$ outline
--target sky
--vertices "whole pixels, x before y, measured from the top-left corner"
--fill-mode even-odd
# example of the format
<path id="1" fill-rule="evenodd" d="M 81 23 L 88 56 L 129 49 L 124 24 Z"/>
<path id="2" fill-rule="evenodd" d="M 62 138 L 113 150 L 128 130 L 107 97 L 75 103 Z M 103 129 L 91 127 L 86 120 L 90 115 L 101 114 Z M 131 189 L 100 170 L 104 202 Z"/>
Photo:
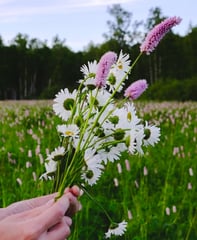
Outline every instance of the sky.
<path id="1" fill-rule="evenodd" d="M 118 0 L 37 0 L 0 0 L 0 34 L 5 44 L 9 45 L 18 33 L 27 34 L 30 39 L 36 38 L 42 41 L 46 41 L 49 46 L 54 36 L 58 35 L 61 40 L 65 39 L 65 45 L 74 51 L 83 51 L 91 41 L 95 44 L 99 44 L 105 41 L 103 34 L 108 32 L 109 28 L 106 21 L 110 20 L 113 21 L 113 17 L 108 13 L 107 9 L 114 4 L 120 4 L 123 9 L 132 13 L 132 21 L 139 20 L 146 21 L 149 15 L 149 10 L 152 8 L 158 7 L 162 10 L 162 14 L 167 17 L 178 16 L 182 18 L 182 22 L 174 28 L 173 32 L 183 36 L 188 33 L 189 25 L 197 26 L 197 0 Z"/>

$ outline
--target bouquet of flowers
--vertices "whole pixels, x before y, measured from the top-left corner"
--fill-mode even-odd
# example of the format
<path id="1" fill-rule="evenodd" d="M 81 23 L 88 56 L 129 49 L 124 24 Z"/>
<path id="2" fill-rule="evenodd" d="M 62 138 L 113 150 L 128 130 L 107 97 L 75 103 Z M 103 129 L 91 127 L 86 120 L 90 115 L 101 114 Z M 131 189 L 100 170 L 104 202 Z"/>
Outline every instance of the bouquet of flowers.
<path id="1" fill-rule="evenodd" d="M 126 81 L 133 68 L 143 53 L 149 54 L 155 49 L 159 42 L 172 27 L 180 23 L 181 19 L 177 17 L 173 17 L 165 20 L 153 28 L 146 37 L 140 48 L 140 53 L 132 65 L 128 54 L 124 54 L 121 50 L 118 57 L 116 53 L 110 51 L 104 54 L 98 63 L 94 61 L 82 66 L 81 68 L 84 78 L 80 80 L 78 89 L 71 92 L 66 88 L 61 90 L 55 97 L 53 107 L 55 114 L 61 118 L 63 124 L 57 125 L 57 131 L 60 136 L 60 143 L 58 147 L 47 156 L 45 163 L 46 172 L 41 177 L 54 180 L 54 191 L 58 191 L 59 194 L 57 198 L 63 195 L 65 187 L 76 184 L 85 190 L 86 185 L 94 186 L 105 171 L 109 162 L 113 163 L 119 160 L 123 160 L 122 153 L 126 151 L 132 155 L 137 153 L 143 154 L 143 148 L 149 145 L 153 146 L 159 141 L 160 133 L 159 128 L 146 122 L 145 123 L 137 116 L 133 100 L 139 97 L 147 88 L 147 82 L 143 79 L 132 83 L 124 92 L 124 97 L 120 100 L 115 99 L 115 95 L 123 90 Z M 113 235 L 120 235 L 124 234 L 127 224 L 124 220 L 120 223 L 114 223 L 109 216 L 111 225 L 104 237 L 109 238 Z"/>

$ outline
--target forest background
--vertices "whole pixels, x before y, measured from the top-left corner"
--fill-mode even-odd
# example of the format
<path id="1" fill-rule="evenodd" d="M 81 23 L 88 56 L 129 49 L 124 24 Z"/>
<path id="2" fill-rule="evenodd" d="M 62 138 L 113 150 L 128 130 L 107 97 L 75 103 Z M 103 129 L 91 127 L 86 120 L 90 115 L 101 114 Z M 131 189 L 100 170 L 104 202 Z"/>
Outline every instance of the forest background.
<path id="1" fill-rule="evenodd" d="M 65 39 L 61 40 L 58 35 L 54 36 L 51 47 L 36 38 L 30 39 L 27 34 L 18 33 L 15 38 L 11 41 L 9 46 L 4 44 L 2 36 L 0 39 L 0 100 L 12 99 L 16 100 L 29 99 L 49 99 L 54 98 L 55 94 L 62 88 L 68 87 L 71 90 L 77 87 L 78 81 L 82 76 L 80 69 L 81 66 L 89 61 L 97 60 L 107 51 L 114 51 L 118 54 L 121 50 L 130 55 L 131 60 L 134 60 L 139 53 L 139 47 L 146 34 L 157 24 L 167 17 L 162 14 L 162 10 L 158 7 L 150 9 L 149 16 L 146 21 L 133 21 L 131 13 L 122 8 L 120 4 L 115 4 L 108 8 L 108 12 L 112 20 L 107 21 L 108 28 L 108 32 L 103 34 L 105 38 L 104 42 L 100 44 L 89 43 L 83 51 L 73 52 L 65 43 Z M 149 91 L 144 94 L 143 98 L 149 100 L 164 100 L 193 101 L 197 101 L 197 26 L 188 26 L 188 32 L 184 37 L 173 33 L 173 31 L 167 34 L 155 51 L 149 56 L 145 56 L 141 59 L 127 82 L 128 84 L 141 78 L 146 79 L 149 84 Z"/>

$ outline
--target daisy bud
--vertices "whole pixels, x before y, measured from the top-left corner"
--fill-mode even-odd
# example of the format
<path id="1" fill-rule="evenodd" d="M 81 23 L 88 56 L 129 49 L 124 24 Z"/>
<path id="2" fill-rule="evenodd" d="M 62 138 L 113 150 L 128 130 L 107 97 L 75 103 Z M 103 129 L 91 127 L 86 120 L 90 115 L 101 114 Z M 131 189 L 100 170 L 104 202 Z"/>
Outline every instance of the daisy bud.
<path id="1" fill-rule="evenodd" d="M 131 100 L 135 100 L 136 99 L 147 89 L 148 85 L 146 81 L 146 80 L 143 79 L 141 80 L 136 81 L 129 86 L 125 91 L 125 92 L 124 96 L 130 98 Z"/>
<path id="2" fill-rule="evenodd" d="M 114 133 L 114 139 L 117 140 L 122 140 L 123 139 L 125 135 L 125 131 L 124 130 L 119 128 L 120 129 L 116 129 L 116 131 Z"/>
<path id="3" fill-rule="evenodd" d="M 180 23 L 182 19 L 179 17 L 175 17 L 168 18 L 163 21 L 155 26 L 147 35 L 143 43 L 141 44 L 140 49 L 141 52 L 145 52 L 147 55 L 151 53 L 157 46 L 161 40 L 171 29 L 171 28 Z"/>
<path id="4" fill-rule="evenodd" d="M 95 79 L 95 83 L 97 87 L 101 87 L 105 86 L 106 80 L 107 77 L 110 71 L 111 66 L 116 62 L 117 58 L 117 57 L 116 53 L 112 52 L 106 52 L 101 58 L 98 64 L 98 66 Z"/>

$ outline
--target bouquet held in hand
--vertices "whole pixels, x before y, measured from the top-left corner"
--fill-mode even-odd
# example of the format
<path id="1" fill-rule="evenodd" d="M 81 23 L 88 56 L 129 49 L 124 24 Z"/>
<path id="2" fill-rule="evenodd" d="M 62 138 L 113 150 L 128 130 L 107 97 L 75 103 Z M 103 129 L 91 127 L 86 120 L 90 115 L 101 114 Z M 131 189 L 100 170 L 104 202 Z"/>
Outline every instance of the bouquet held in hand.
<path id="1" fill-rule="evenodd" d="M 159 128 L 144 121 L 137 116 L 136 110 L 133 101 L 141 95 L 148 87 L 146 80 L 142 79 L 134 82 L 125 89 L 125 82 L 128 81 L 128 77 L 136 63 L 143 54 L 149 54 L 155 49 L 159 42 L 170 29 L 181 21 L 181 18 L 173 17 L 165 20 L 156 26 L 149 33 L 140 47 L 140 53 L 136 59 L 132 64 L 128 54 L 121 51 L 118 56 L 115 52 L 110 51 L 104 54 L 99 61 L 89 62 L 80 68 L 84 78 L 79 80 L 79 85 L 78 89 L 71 92 L 66 88 L 57 93 L 54 100 L 53 109 L 56 115 L 60 117 L 63 122 L 57 126 L 57 131 L 60 137 L 60 144 L 47 157 L 45 164 L 46 171 L 42 176 L 42 178 L 54 180 L 54 191 L 58 191 L 60 197 L 67 186 L 77 185 L 85 190 L 87 185 L 94 186 L 105 171 L 108 164 L 118 161 L 124 161 L 122 154 L 125 151 L 132 155 L 138 153 L 143 155 L 145 147 L 150 145 L 154 146 L 159 140 L 160 132 Z M 105 238 L 109 238 L 113 235 L 123 235 L 127 227 L 127 223 L 124 219 L 121 223 L 114 223 L 107 213 L 111 225 L 105 234 Z M 115 98 L 116 94 L 123 92 L 123 97 L 118 100 Z"/>

